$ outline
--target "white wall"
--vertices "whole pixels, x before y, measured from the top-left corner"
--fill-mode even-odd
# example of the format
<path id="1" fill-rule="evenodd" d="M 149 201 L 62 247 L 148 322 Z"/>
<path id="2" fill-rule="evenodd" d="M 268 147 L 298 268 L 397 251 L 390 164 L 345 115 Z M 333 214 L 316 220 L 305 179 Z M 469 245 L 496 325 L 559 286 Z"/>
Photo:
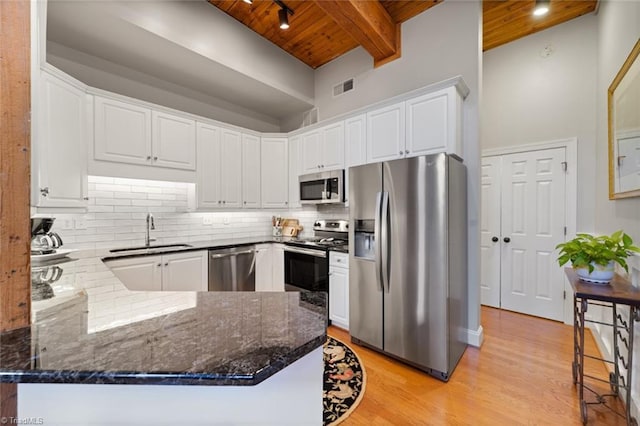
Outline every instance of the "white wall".
<path id="1" fill-rule="evenodd" d="M 596 172 L 595 229 L 597 233 L 610 233 L 618 229 L 623 229 L 633 238 L 636 243 L 640 243 L 640 198 L 635 198 L 612 201 L 608 199 L 608 176 L 607 89 L 640 36 L 640 2 L 612 1 L 603 1 L 600 6 L 598 17 L 599 38 L 598 43 L 598 72 L 596 108 L 597 113 Z M 636 323 L 633 381 L 632 387 L 636 418 L 640 418 L 640 343 L 640 324 Z M 611 334 L 604 328 L 599 333 L 605 349 L 611 347 Z"/>
<path id="2" fill-rule="evenodd" d="M 479 232 L 478 228 L 479 200 L 479 116 L 481 69 L 481 5 L 480 1 L 448 0 L 402 24 L 402 57 L 374 70 L 372 57 L 359 47 L 316 70 L 315 79 L 315 99 L 321 120 L 365 106 L 414 89 L 461 74 L 471 92 L 464 104 L 463 150 L 469 176 L 469 267 L 470 329 L 479 330 Z M 336 98 L 332 96 L 332 86 L 353 76 L 356 89 Z"/>
<path id="3" fill-rule="evenodd" d="M 578 207 L 577 230 L 587 232 L 593 231 L 595 224 L 595 192 L 588 189 L 595 186 L 595 161 L 596 123 L 594 119 L 596 112 L 597 31 L 597 17 L 591 14 L 490 50 L 483 54 L 483 96 L 481 133 L 482 149 L 509 147 L 530 143 L 578 137 Z M 550 47 L 550 55 L 545 56 L 545 47 Z"/>
<path id="4" fill-rule="evenodd" d="M 280 121 L 273 117 L 233 104 L 222 99 L 216 98 L 122 66 L 106 60 L 64 46 L 50 41 L 47 46 L 47 61 L 77 79 L 90 86 L 139 99 L 149 102 L 242 127 L 264 132 L 280 132 Z"/>

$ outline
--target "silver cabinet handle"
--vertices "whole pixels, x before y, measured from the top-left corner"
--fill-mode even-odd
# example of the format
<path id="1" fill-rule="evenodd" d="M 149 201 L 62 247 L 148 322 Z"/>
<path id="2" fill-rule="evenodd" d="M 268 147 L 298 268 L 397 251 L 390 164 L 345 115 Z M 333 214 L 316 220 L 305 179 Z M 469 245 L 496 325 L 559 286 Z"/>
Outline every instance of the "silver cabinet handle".
<path id="1" fill-rule="evenodd" d="M 165 262 L 164 266 L 168 266 L 169 263 L 167 262 Z"/>
<path id="2" fill-rule="evenodd" d="M 403 151 L 401 149 L 399 152 L 399 155 L 403 155 Z"/>
<path id="3" fill-rule="evenodd" d="M 151 160 L 151 156 L 147 156 L 146 160 L 147 158 L 147 160 Z"/>
<path id="4" fill-rule="evenodd" d="M 248 202 L 244 201 L 244 205 L 248 204 L 246 203 Z"/>
<path id="5" fill-rule="evenodd" d="M 409 150 L 405 150 L 405 154 L 409 154 L 410 153 Z"/>
<path id="6" fill-rule="evenodd" d="M 223 201 L 223 204 L 226 204 L 226 201 Z"/>
<path id="7" fill-rule="evenodd" d="M 45 187 L 40 189 L 41 194 L 43 197 L 47 197 L 49 194 L 49 188 L 47 187 Z"/>
<path id="8" fill-rule="evenodd" d="M 162 266 L 162 263 L 158 263 L 157 266 L 160 267 Z"/>
<path id="9" fill-rule="evenodd" d="M 158 159 L 157 155 L 156 157 L 155 155 L 153 158 L 154 161 L 157 161 Z"/>

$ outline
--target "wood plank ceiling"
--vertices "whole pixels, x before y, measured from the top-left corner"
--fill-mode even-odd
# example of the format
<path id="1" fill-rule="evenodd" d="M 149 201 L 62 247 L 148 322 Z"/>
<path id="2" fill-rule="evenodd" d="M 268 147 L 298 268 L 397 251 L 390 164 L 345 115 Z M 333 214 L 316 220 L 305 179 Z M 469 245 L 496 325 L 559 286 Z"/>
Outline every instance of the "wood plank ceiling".
<path id="1" fill-rule="evenodd" d="M 444 0 L 421 0 L 417 1 L 383 0 L 285 0 L 286 6 L 295 12 L 289 16 L 290 29 L 281 30 L 278 25 L 279 6 L 271 0 L 253 0 L 251 5 L 242 0 L 207 0 L 212 4 L 305 63 L 314 69 L 327 63 L 361 44 L 373 56 L 376 66 L 400 56 L 399 35 L 399 24 L 438 4 Z M 594 11 L 598 0 L 551 0 L 549 13 L 541 17 L 532 16 L 535 0 L 492 0 L 483 2 L 483 51 L 488 50 L 517 39 Z M 380 21 L 387 19 L 387 14 L 397 30 L 396 39 Z M 389 44 L 396 43 L 396 51 L 390 55 Z"/>

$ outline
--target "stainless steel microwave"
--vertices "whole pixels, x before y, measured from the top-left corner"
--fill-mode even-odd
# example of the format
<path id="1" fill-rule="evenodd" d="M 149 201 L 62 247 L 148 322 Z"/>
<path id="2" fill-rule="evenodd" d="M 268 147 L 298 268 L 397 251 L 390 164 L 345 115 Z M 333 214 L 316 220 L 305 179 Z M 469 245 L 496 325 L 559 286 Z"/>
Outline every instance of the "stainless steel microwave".
<path id="1" fill-rule="evenodd" d="M 335 170 L 333 171 L 321 172 L 299 176 L 299 192 L 301 204 L 319 204 L 344 203 L 344 170 Z"/>

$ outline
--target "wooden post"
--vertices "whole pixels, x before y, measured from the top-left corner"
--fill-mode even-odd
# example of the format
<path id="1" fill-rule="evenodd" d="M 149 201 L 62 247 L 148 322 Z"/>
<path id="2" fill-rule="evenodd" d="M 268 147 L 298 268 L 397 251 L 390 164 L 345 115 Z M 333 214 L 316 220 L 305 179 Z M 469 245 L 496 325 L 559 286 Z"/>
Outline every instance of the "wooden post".
<path id="1" fill-rule="evenodd" d="M 30 194 L 30 86 L 30 2 L 25 0 L 0 1 L 0 220 L 0 332 L 30 325 L 30 212 L 29 208 Z M 0 418 L 17 417 L 17 384 L 0 384 Z"/>

